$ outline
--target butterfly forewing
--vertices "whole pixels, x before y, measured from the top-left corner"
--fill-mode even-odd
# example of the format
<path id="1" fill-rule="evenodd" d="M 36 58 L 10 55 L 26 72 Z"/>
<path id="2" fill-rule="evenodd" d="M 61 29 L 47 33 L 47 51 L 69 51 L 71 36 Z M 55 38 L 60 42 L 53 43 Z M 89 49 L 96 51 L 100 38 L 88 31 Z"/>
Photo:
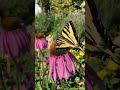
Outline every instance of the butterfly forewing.
<path id="1" fill-rule="evenodd" d="M 59 36 L 56 43 L 56 47 L 57 49 L 68 48 L 76 48 L 74 47 L 78 46 L 78 41 L 76 35 L 75 29 L 73 25 L 72 21 L 69 21 L 64 28 L 64 30 L 62 32 L 61 36 Z"/>

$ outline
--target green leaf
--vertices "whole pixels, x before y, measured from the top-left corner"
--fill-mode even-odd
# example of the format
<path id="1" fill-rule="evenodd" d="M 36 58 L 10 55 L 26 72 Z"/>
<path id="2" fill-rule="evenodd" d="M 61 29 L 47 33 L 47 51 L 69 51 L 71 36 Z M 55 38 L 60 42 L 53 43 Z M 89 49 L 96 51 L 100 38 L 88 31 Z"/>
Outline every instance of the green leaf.
<path id="1" fill-rule="evenodd" d="M 67 90 L 78 90 L 78 88 L 70 88 Z"/>
<path id="2" fill-rule="evenodd" d="M 40 81 L 36 83 L 36 86 L 37 90 L 42 90 L 42 88 L 40 84 Z"/>
<path id="3" fill-rule="evenodd" d="M 46 86 L 47 90 L 51 90 L 50 89 L 48 85 L 48 78 L 46 76 L 44 79 Z"/>
<path id="4" fill-rule="evenodd" d="M 115 84 L 119 82 L 120 80 L 119 78 L 113 78 L 110 80 L 111 84 Z"/>

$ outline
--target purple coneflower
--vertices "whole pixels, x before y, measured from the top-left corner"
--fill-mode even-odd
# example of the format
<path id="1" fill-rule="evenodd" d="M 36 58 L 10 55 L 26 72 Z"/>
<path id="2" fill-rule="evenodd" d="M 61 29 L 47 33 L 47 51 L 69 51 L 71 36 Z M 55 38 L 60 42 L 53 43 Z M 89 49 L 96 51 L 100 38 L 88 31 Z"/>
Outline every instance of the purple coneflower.
<path id="1" fill-rule="evenodd" d="M 30 35 L 26 32 L 26 28 L 25 28 L 21 26 L 17 28 L 18 29 L 6 31 L 5 29 L 5 31 L 1 31 L 0 34 L 0 52 L 4 53 L 5 55 L 11 58 L 12 58 L 16 57 L 25 52 L 29 50 L 30 44 Z"/>
<path id="2" fill-rule="evenodd" d="M 56 47 L 55 43 L 52 43 L 50 46 L 50 55 L 48 59 L 49 61 L 50 67 L 49 72 L 49 76 L 48 77 L 50 80 L 51 74 L 53 76 L 55 83 L 56 81 L 57 76 L 60 80 L 63 78 L 68 79 L 69 77 L 69 72 L 71 72 L 75 73 L 75 69 L 74 65 L 73 60 L 76 60 L 74 56 L 68 51 L 60 52 L 61 51 L 56 51 Z"/>
<path id="3" fill-rule="evenodd" d="M 44 38 L 42 33 L 37 33 L 36 35 L 35 44 L 35 48 L 41 50 L 42 50 L 46 48 L 47 48 L 48 43 L 47 42 L 46 38 Z"/>

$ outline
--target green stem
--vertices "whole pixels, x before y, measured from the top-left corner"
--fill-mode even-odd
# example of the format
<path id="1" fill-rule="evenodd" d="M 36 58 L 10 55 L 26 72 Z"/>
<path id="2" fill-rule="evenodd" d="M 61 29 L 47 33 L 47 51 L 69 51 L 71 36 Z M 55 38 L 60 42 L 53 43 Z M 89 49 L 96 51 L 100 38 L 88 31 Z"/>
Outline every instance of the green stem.
<path id="1" fill-rule="evenodd" d="M 3 78 L 2 71 L 0 71 L 0 77 L 1 85 L 3 88 L 3 90 L 7 90 L 5 86 L 4 79 Z"/>
<path id="2" fill-rule="evenodd" d="M 1 67 L 3 66 L 0 62 L 0 77 L 1 85 L 3 89 L 3 90 L 7 90 L 4 80 L 2 72 L 3 68 Z"/>
<path id="3" fill-rule="evenodd" d="M 62 90 L 64 90 L 64 86 L 62 81 L 60 81 L 62 88 L 61 86 Z"/>
<path id="4" fill-rule="evenodd" d="M 19 81 L 19 77 L 18 72 L 16 76 L 17 78 L 17 86 L 18 90 L 20 90 L 19 83 L 20 79 Z"/>
<path id="5" fill-rule="evenodd" d="M 16 61 L 16 59 L 13 60 L 13 61 L 15 65 L 16 69 L 16 73 L 17 83 L 17 90 L 20 90 L 19 83 L 20 85 L 19 75 L 18 70 L 17 72 L 18 64 Z"/>
<path id="6" fill-rule="evenodd" d="M 42 60 L 42 55 L 43 53 L 40 49 L 41 57 L 41 62 Z"/>

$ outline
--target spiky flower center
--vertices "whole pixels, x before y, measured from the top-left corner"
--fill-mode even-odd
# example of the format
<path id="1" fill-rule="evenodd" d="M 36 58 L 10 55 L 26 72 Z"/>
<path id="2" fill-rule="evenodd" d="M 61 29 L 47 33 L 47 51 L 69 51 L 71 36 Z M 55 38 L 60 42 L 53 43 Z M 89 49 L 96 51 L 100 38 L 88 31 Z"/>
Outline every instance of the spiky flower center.
<path id="1" fill-rule="evenodd" d="M 44 35 L 40 32 L 36 34 L 36 38 L 39 39 L 41 39 L 43 36 Z"/>

